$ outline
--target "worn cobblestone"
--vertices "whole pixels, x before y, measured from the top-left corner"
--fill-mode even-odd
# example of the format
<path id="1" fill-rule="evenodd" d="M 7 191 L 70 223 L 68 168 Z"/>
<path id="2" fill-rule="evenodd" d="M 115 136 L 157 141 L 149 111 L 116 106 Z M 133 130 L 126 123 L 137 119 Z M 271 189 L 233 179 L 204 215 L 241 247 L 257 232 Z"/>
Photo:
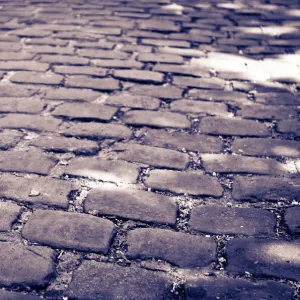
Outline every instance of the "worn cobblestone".
<path id="1" fill-rule="evenodd" d="M 145 299 L 182 300 L 208 299 L 237 300 L 253 299 L 299 300 L 300 267 L 299 256 L 300 147 L 299 106 L 300 61 L 299 6 L 298 0 L 238 1 L 139 0 L 131 1 L 86 0 L 82 1 L 32 0 L 23 1 L 1 1 L 0 14 L 0 275 L 0 299 L 99 300 L 141 300 Z"/>

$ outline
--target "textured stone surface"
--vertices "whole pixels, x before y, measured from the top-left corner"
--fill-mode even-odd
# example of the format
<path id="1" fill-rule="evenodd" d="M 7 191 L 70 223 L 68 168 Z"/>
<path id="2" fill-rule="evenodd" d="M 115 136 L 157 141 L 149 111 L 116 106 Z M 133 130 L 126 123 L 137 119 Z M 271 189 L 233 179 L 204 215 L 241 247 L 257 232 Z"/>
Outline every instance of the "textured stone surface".
<path id="1" fill-rule="evenodd" d="M 84 261 L 75 273 L 72 281 L 66 294 L 71 298 L 80 299 L 98 299 L 96 298 L 110 299 L 155 300 L 161 300 L 168 299 L 171 295 L 172 280 L 168 276 L 161 272 L 155 272 L 135 267 L 123 267 L 113 264 L 102 263 L 93 261 Z"/>
<path id="2" fill-rule="evenodd" d="M 4 130 L 0 132 L 0 149 L 5 150 L 10 148 L 16 145 L 22 138 L 24 134 L 21 133 L 21 132 L 9 130 Z"/>
<path id="3" fill-rule="evenodd" d="M 300 232 L 300 207 L 296 207 L 298 206 L 294 207 L 287 208 L 284 215 L 284 220 L 290 232 L 295 234 L 299 234 Z"/>
<path id="4" fill-rule="evenodd" d="M 181 194 L 185 193 L 193 195 L 209 195 L 219 197 L 222 195 L 222 188 L 216 179 L 207 175 L 202 175 L 195 172 L 182 172 L 166 170 L 154 170 L 150 172 L 150 176 L 145 180 L 145 184 L 150 187 L 154 189 L 171 191 L 176 193 Z"/>
<path id="5" fill-rule="evenodd" d="M 5 242 L 1 242 L 0 253 L 0 284 L 6 286 L 12 286 L 16 284 L 23 286 L 43 286 L 48 283 L 54 272 L 54 268 L 53 261 L 54 255 L 53 251 L 48 248 L 40 247 L 36 246 L 32 247 L 27 247 L 20 244 L 16 244 Z"/>
<path id="6" fill-rule="evenodd" d="M 25 226 L 22 232 L 22 236 L 29 241 L 54 247 L 55 248 L 64 248 L 94 252 L 107 253 L 114 233 L 114 224 L 110 221 L 93 216 L 75 213 L 41 210 L 39 210 L 34 212 Z"/>
<path id="7" fill-rule="evenodd" d="M 22 97 L 24 98 L 14 98 L 2 97 L 4 98 L 0 98 L 0 111 L 6 113 L 40 113 L 46 105 L 41 101 L 36 99 L 28 98 Z"/>
<path id="8" fill-rule="evenodd" d="M 156 167 L 164 167 L 166 168 L 182 170 L 186 168 L 189 162 L 189 157 L 187 154 L 178 152 L 177 151 L 154 147 L 146 146 L 138 144 L 130 144 L 120 143 L 114 145 L 111 151 L 115 152 L 115 156 L 119 159 L 125 160 L 131 162 L 135 162 L 150 165 Z"/>
<path id="9" fill-rule="evenodd" d="M 137 190 L 126 188 L 118 188 L 109 186 L 107 187 L 104 186 L 93 190 L 89 193 L 84 203 L 84 207 L 86 211 L 96 211 L 104 215 L 115 215 L 123 218 L 134 219 L 149 222 L 153 222 L 175 224 L 177 207 L 174 199 L 163 195 Z"/>
<path id="10" fill-rule="evenodd" d="M 226 271 L 233 273 L 242 274 L 246 271 L 259 276 L 264 275 L 290 279 L 299 281 L 300 277 L 300 251 L 299 242 L 295 241 L 295 242 L 275 240 L 249 239 L 242 238 L 240 239 L 236 239 L 229 241 L 226 248 L 227 264 Z"/>
<path id="11" fill-rule="evenodd" d="M 209 206 L 201 206 L 195 208 L 192 210 L 189 224 L 192 230 L 193 230 L 215 234 L 239 234 L 260 236 L 267 235 L 271 236 L 275 235 L 275 231 L 276 221 L 275 217 L 272 213 L 265 210 L 250 208 L 244 208 Z"/>
<path id="12" fill-rule="evenodd" d="M 108 160 L 103 160 L 95 158 L 74 158 L 69 165 L 66 170 L 66 174 L 74 176 L 78 176 L 87 177 L 98 179 L 102 181 L 112 182 L 116 182 L 135 183 L 137 179 L 138 175 L 139 167 L 131 163 L 126 162 L 122 161 Z"/>
<path id="13" fill-rule="evenodd" d="M 37 296 L 26 294 L 1 290 L 0 293 L 0 299 L 3 300 L 38 300 L 43 299 Z"/>
<path id="14" fill-rule="evenodd" d="M 20 207 L 17 205 L 13 204 L 9 202 L 0 202 L 0 216 L 1 214 L 0 223 L 0 231 L 8 231 L 10 230 L 13 223 L 17 220 L 18 216 L 20 213 Z"/>
<path id="15" fill-rule="evenodd" d="M 68 194 L 74 189 L 76 189 L 76 186 L 69 182 L 61 180 L 49 178 L 30 176 L 23 177 L 6 174 L 2 174 L 0 177 L 0 196 L 5 198 L 12 199 L 19 201 L 25 201 L 34 204 L 42 204 L 53 205 L 64 208 L 68 208 Z"/>
<path id="16" fill-rule="evenodd" d="M 207 266 L 215 260 L 216 250 L 216 245 L 213 239 L 208 237 L 197 236 L 160 229 L 149 229 L 136 229 L 129 232 L 127 240 L 128 248 L 127 256 L 134 259 L 141 258 L 141 259 L 150 258 L 155 258 L 165 260 L 171 263 L 179 266 L 185 268 L 200 267 Z"/>
<path id="17" fill-rule="evenodd" d="M 292 299 L 292 289 L 287 285 L 271 281 L 253 283 L 243 279 L 235 279 L 223 277 L 216 277 L 200 276 L 197 278 L 192 278 L 187 281 L 186 286 L 187 300 L 195 300 L 202 299 L 206 300 L 215 299 L 220 299 L 245 300 L 268 299 L 281 300 Z"/>
<path id="18" fill-rule="evenodd" d="M 26 152 L 24 151 L 10 151 L 6 152 L 2 151 L 0 153 L 0 171 L 15 172 L 34 173 L 38 174 L 47 175 L 52 167 L 56 164 L 54 160 L 52 160 L 46 155 L 41 152 L 37 151 Z"/>

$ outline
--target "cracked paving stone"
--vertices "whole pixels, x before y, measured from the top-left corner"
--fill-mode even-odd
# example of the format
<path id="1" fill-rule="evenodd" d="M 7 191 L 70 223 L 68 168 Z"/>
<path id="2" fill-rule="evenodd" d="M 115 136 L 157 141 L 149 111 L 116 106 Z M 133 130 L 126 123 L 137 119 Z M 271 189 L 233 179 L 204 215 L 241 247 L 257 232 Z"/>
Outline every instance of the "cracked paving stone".
<path id="1" fill-rule="evenodd" d="M 77 154 L 93 154 L 98 151 L 99 147 L 97 143 L 93 141 L 86 140 L 73 138 L 69 138 L 57 136 L 45 136 L 37 138 L 31 141 L 30 144 L 31 145 L 42 148 L 48 151 L 63 152 L 73 152 Z M 1 139 L 1 132 L 0 137 Z"/>
<path id="2" fill-rule="evenodd" d="M 100 299 L 115 300 L 119 299 L 142 300 L 163 300 L 171 298 L 172 280 L 166 273 L 150 271 L 133 266 L 129 267 L 123 267 L 113 264 L 91 261 L 84 261 L 80 267 L 75 272 L 71 283 L 67 291 L 66 295 L 74 299 L 82 299 L 89 300 Z"/>
<path id="3" fill-rule="evenodd" d="M 105 103 L 109 105 L 125 107 L 129 107 L 138 109 L 155 110 L 159 108 L 160 104 L 160 100 L 156 98 L 148 96 L 129 94 L 131 93 L 122 92 L 122 93 L 110 96 L 106 99 Z"/>
<path id="4" fill-rule="evenodd" d="M 35 131 L 57 131 L 59 126 L 60 125 L 62 121 L 49 116 L 28 115 L 26 114 L 7 114 L 7 115 L 1 118 L 0 119 L 0 128 L 21 129 L 19 128 L 27 129 Z"/>
<path id="5" fill-rule="evenodd" d="M 300 207 L 296 207 L 298 206 L 294 207 L 291 207 L 287 208 L 284 214 L 284 222 L 285 222 L 287 226 L 289 231 L 293 234 L 299 234 L 300 232 Z"/>
<path id="6" fill-rule="evenodd" d="M 215 260 L 216 254 L 216 245 L 213 238 L 192 235 L 185 233 L 175 232 L 163 229 L 142 228 L 133 230 L 128 233 L 127 241 L 128 247 L 127 257 L 133 259 L 138 259 L 155 258 L 164 260 L 183 268 L 190 268 L 207 266 Z"/>
<path id="7" fill-rule="evenodd" d="M 79 189 L 70 182 L 53 178 L 28 176 L 23 177 L 6 174 L 2 174 L 0 177 L 0 196 L 7 199 L 11 199 L 22 202 L 24 201 L 29 203 L 36 204 L 52 205 L 63 208 L 68 208 L 68 196 L 73 190 Z M 36 191 L 36 193 L 32 195 L 32 191 Z"/>
<path id="8" fill-rule="evenodd" d="M 86 214 L 67 212 L 44 210 L 39 210 L 34 212 L 22 231 L 22 236 L 29 241 L 57 248 L 63 248 L 107 254 L 115 231 L 114 229 L 114 225 L 111 221 Z"/>
<path id="9" fill-rule="evenodd" d="M 57 107 L 52 113 L 53 116 L 60 117 L 65 117 L 71 119 L 91 119 L 107 121 L 111 120 L 114 115 L 118 109 L 109 106 L 89 103 L 66 103 Z"/>
<path id="10" fill-rule="evenodd" d="M 191 218 L 189 224 L 192 230 L 214 234 L 239 234 L 259 236 L 274 236 L 276 223 L 275 215 L 266 210 L 251 208 L 222 207 L 216 206 L 201 206 L 193 209 L 191 214 Z"/>
<path id="11" fill-rule="evenodd" d="M 132 134 L 131 130 L 127 127 L 122 125 L 117 124 L 95 123 L 91 123 L 89 122 L 87 127 L 87 123 L 77 122 L 72 122 L 68 123 L 64 123 L 58 131 L 67 136 L 99 138 L 107 138 L 124 139 L 129 138 Z"/>
<path id="12" fill-rule="evenodd" d="M 240 274 L 244 274 L 246 271 L 257 276 L 273 276 L 277 278 L 284 278 L 299 281 L 300 277 L 300 245 L 298 241 L 275 240 L 238 238 L 228 241 L 226 249 L 227 265 L 225 268 L 229 273 Z"/>
<path id="13" fill-rule="evenodd" d="M 110 91 L 119 90 L 120 88 L 119 83 L 120 82 L 112 78 L 94 78 L 82 75 L 73 75 L 75 76 L 70 76 L 66 79 L 65 86 L 69 87 L 84 88 L 89 88 L 97 90 Z"/>
<path id="14" fill-rule="evenodd" d="M 177 193 L 182 194 L 186 193 L 190 195 L 194 195 L 213 196 L 218 197 L 222 196 L 223 190 L 220 184 L 216 178 L 206 175 L 201 175 L 201 173 L 193 172 L 183 172 L 168 170 L 151 170 L 149 177 L 145 181 L 145 185 L 156 190 L 164 191 L 165 190 Z"/>
<path id="15" fill-rule="evenodd" d="M 190 123 L 187 118 L 183 115 L 176 113 L 168 112 L 152 111 L 138 110 L 134 110 L 125 113 L 123 118 L 125 123 L 130 125 L 139 126 L 162 127 L 178 128 L 185 129 L 190 128 Z"/>
<path id="16" fill-rule="evenodd" d="M 22 151 L 0 151 L 0 171 L 12 172 L 33 173 L 44 175 L 48 175 L 50 169 L 56 165 L 56 162 L 43 153 L 39 151 L 32 151 L 28 152 Z"/>
<path id="17" fill-rule="evenodd" d="M 300 199 L 300 181 L 296 179 L 278 178 L 263 176 L 250 176 L 252 177 L 237 176 L 233 183 L 233 189 L 232 194 L 234 199 L 239 200 L 247 200 L 256 201 L 263 200 L 276 201 L 282 198 L 291 200 L 296 199 Z"/>
<path id="18" fill-rule="evenodd" d="M 136 183 L 139 171 L 139 167 L 131 163 L 126 162 L 122 161 L 108 160 L 102 160 L 98 158 L 75 158 L 71 160 L 71 161 L 65 172 L 65 174 L 73 176 L 79 176 L 93 178 L 98 179 L 105 182 L 126 183 Z"/>
<path id="19" fill-rule="evenodd" d="M 21 140 L 24 135 L 24 134 L 18 131 L 12 130 L 6 130 L 6 129 L 0 132 L 0 149 L 2 150 L 6 150 L 13 147 Z"/>
<path id="20" fill-rule="evenodd" d="M 189 151 L 196 151 L 202 153 L 220 153 L 222 149 L 222 142 L 219 138 L 211 136 L 199 135 L 194 134 L 190 134 L 183 132 L 178 131 L 174 132 L 169 132 L 162 130 L 149 129 L 143 137 L 142 140 L 144 144 L 151 145 L 157 147 L 161 147 L 181 150 L 185 149 Z"/>
<path id="21" fill-rule="evenodd" d="M 11 82 L 16 83 L 24 83 L 37 84 L 54 85 L 58 85 L 62 83 L 63 77 L 63 76 L 52 73 L 42 73 L 42 74 L 35 72 L 17 72 L 17 73 L 13 75 L 10 79 Z"/>
<path id="22" fill-rule="evenodd" d="M 17 205 L 7 202 L 0 202 L 0 216 L 1 214 L 0 223 L 0 232 L 3 231 L 8 231 L 10 230 L 12 225 L 17 219 L 20 213 L 21 209 L 21 207 Z"/>
<path id="23" fill-rule="evenodd" d="M 44 247 L 34 246 L 25 246 L 21 244 L 15 244 L 7 242 L 1 242 L 0 251 L 0 284 L 6 286 L 13 286 L 17 284 L 26 287 L 42 287 L 46 285 L 54 274 L 54 261 L 53 263 L 54 254 L 53 250 Z"/>
<path id="24" fill-rule="evenodd" d="M 293 295 L 293 291 L 291 287 L 285 284 L 272 281 L 259 281 L 254 283 L 244 279 L 240 279 L 223 277 L 213 277 L 198 275 L 197 277 L 188 279 L 186 285 L 186 290 L 187 300 L 197 300 L 201 299 L 206 300 L 215 299 L 248 300 L 266 299 L 283 300 L 291 300 Z"/>
<path id="25" fill-rule="evenodd" d="M 117 158 L 126 161 L 140 163 L 145 164 L 156 167 L 163 167 L 172 169 L 185 170 L 189 162 L 189 157 L 187 154 L 172 150 L 142 145 L 140 144 L 132 144 L 120 143 L 112 146 L 111 150 Z"/>
<path id="26" fill-rule="evenodd" d="M 101 214 L 105 215 L 118 216 L 126 219 L 130 219 L 156 223 L 161 223 L 175 225 L 176 220 L 177 208 L 175 200 L 170 197 L 159 194 L 134 189 L 115 187 L 104 187 L 94 189 L 89 193 L 84 203 L 84 207 L 85 211 L 96 211 Z"/>

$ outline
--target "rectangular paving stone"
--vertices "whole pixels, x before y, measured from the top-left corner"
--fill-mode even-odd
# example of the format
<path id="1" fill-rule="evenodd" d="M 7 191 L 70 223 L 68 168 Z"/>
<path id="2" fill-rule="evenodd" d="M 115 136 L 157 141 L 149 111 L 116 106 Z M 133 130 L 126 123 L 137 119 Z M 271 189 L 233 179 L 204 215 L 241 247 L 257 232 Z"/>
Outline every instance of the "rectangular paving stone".
<path id="1" fill-rule="evenodd" d="M 40 84 L 51 85 L 57 85 L 62 83 L 63 77 L 63 76 L 52 73 L 46 73 L 42 74 L 37 72 L 16 72 L 10 79 L 11 82 L 16 83 Z"/>
<path id="2" fill-rule="evenodd" d="M 181 150 L 185 149 L 189 151 L 196 151 L 202 153 L 220 153 L 222 149 L 222 142 L 219 138 L 215 137 L 202 135 L 190 134 L 183 132 L 178 131 L 174 132 L 169 132 L 162 130 L 148 129 L 144 136 L 142 138 L 143 144 L 151 145 L 157 147 L 161 147 Z"/>
<path id="3" fill-rule="evenodd" d="M 251 208 L 225 207 L 215 206 L 202 206 L 204 205 L 192 209 L 191 216 L 189 223 L 190 228 L 193 230 L 206 233 L 222 235 L 223 234 L 237 234 L 259 236 L 274 236 L 275 234 L 276 219 L 274 214 L 266 210 Z"/>
<path id="4" fill-rule="evenodd" d="M 179 45 L 175 45 L 175 47 L 171 47 L 167 46 L 163 47 L 160 47 L 157 49 L 159 53 L 163 53 L 170 54 L 180 55 L 184 57 L 203 57 L 205 56 L 205 52 L 201 50 L 195 49 L 191 49 L 179 48 Z M 182 43 L 182 41 L 177 41 L 178 43 Z M 208 77 L 210 77 L 209 75 Z"/>
<path id="5" fill-rule="evenodd" d="M 124 139 L 129 138 L 132 134 L 131 130 L 123 125 L 117 124 L 95 123 L 89 122 L 87 127 L 87 123 L 79 122 L 71 122 L 69 123 L 65 123 L 60 127 L 59 132 L 67 136 L 81 137 L 92 138 L 107 138 Z"/>
<path id="6" fill-rule="evenodd" d="M 64 54 L 69 55 L 75 54 L 74 53 L 74 49 L 70 47 L 60 47 L 58 46 L 54 47 L 47 45 L 35 45 L 33 46 L 28 46 L 26 47 L 26 51 L 35 53 L 44 54 L 56 54 L 61 55 L 63 56 Z M 43 59 L 42 60 L 43 62 Z"/>
<path id="7" fill-rule="evenodd" d="M 172 102 L 170 107 L 172 111 L 175 111 L 187 113 L 196 113 L 210 115 L 225 116 L 229 114 L 227 110 L 227 106 L 223 103 L 219 103 L 200 101 L 196 101 L 184 99 L 185 100 L 179 100 Z"/>
<path id="8" fill-rule="evenodd" d="M 173 84 L 177 85 L 180 87 L 186 87 L 184 86 L 193 87 L 207 89 L 214 89 L 223 90 L 225 87 L 225 82 L 223 79 L 215 78 L 199 78 L 183 76 L 174 76 L 173 79 Z"/>
<path id="9" fill-rule="evenodd" d="M 136 60 L 130 59 L 126 60 L 108 59 L 92 59 L 91 61 L 93 65 L 98 66 L 104 68 L 126 69 L 140 69 L 143 67 L 143 63 L 137 62 Z"/>
<path id="10" fill-rule="evenodd" d="M 1 41 L 0 44 L 0 50 L 3 51 L 18 51 L 22 49 L 20 48 L 22 48 L 20 43 L 16 42 Z"/>
<path id="11" fill-rule="evenodd" d="M 1 70 L 14 71 L 31 71 L 44 72 L 48 70 L 50 66 L 49 65 L 48 63 L 41 62 L 35 61 L 21 60 L 19 61 L 5 61 L 1 62 L 0 67 Z"/>
<path id="12" fill-rule="evenodd" d="M 118 143 L 112 146 L 111 150 L 110 150 L 117 159 L 144 164 L 156 167 L 163 167 L 173 169 L 184 170 L 187 166 L 189 162 L 189 157 L 187 154 L 178 152 L 173 150 L 137 144 Z"/>
<path id="13" fill-rule="evenodd" d="M 22 29 L 14 30 L 10 32 L 10 34 L 15 35 L 21 36 L 24 37 L 46 37 L 50 35 L 51 33 L 52 32 L 48 31 L 41 30 L 37 28 L 24 28 Z"/>
<path id="14" fill-rule="evenodd" d="M 54 66 L 54 72 L 59 74 L 82 75 L 87 75 L 101 77 L 105 77 L 108 71 L 102 68 L 86 66 L 63 66 L 57 65 L 59 66 Z"/>
<path id="15" fill-rule="evenodd" d="M 247 94 L 245 93 L 234 91 L 228 91 L 212 90 L 206 89 L 208 90 L 200 89 L 190 89 L 188 92 L 188 97 L 190 97 L 194 99 L 200 99 L 208 101 L 224 102 L 225 103 L 237 105 L 244 104 L 249 104 L 249 105 L 253 104 L 253 102 L 249 100 L 248 101 Z"/>
<path id="16" fill-rule="evenodd" d="M 70 76 L 66 79 L 65 86 L 70 87 L 85 88 L 89 88 L 97 90 L 110 91 L 119 90 L 120 88 L 119 83 L 120 82 L 112 78 L 94 78 L 82 75 L 73 75 L 75 76 Z"/>
<path id="17" fill-rule="evenodd" d="M 238 113 L 239 116 L 246 119 L 254 119 L 263 120 L 267 119 L 272 120 L 272 119 L 279 120 L 283 120 L 293 118 L 297 118 L 297 114 L 296 110 L 293 109 L 288 107 L 276 106 L 267 106 L 256 104 L 252 104 L 248 106 L 242 106 L 241 110 Z"/>
<path id="18" fill-rule="evenodd" d="M 173 22 L 164 20 L 146 20 L 148 21 L 144 21 L 139 24 L 139 28 L 143 30 L 157 31 L 160 32 L 178 32 L 180 31 L 180 27 Z"/>
<path id="19" fill-rule="evenodd" d="M 258 158 L 233 155 L 215 154 L 202 154 L 201 157 L 205 170 L 209 172 L 226 173 L 241 173 L 273 175 L 288 175 L 289 173 L 286 165 L 278 162 L 274 159 Z"/>
<path id="20" fill-rule="evenodd" d="M 122 161 L 108 160 L 102 160 L 98 158 L 81 158 L 73 158 L 70 163 L 65 172 L 65 174 L 73 176 L 78 176 L 95 178 L 105 182 L 126 183 L 135 183 L 137 179 L 139 171 L 139 167 L 133 164 L 126 162 Z"/>
<path id="21" fill-rule="evenodd" d="M 91 300 L 96 298 L 101 299 L 121 299 L 144 300 L 164 300 L 171 297 L 172 280 L 165 272 L 154 272 L 133 266 L 129 267 L 122 267 L 116 264 L 111 264 L 93 261 L 84 261 L 81 265 L 75 272 L 66 294 L 70 298 Z"/>
<path id="22" fill-rule="evenodd" d="M 109 106 L 89 103 L 66 103 L 57 107 L 51 114 L 57 117 L 65 117 L 71 119 L 91 119 L 109 121 L 117 111 L 117 109 Z"/>
<path id="23" fill-rule="evenodd" d="M 284 215 L 284 221 L 288 228 L 289 232 L 290 232 L 293 234 L 299 234 L 300 232 L 300 207 L 296 206 L 292 207 L 290 207 L 285 210 Z"/>
<path id="24" fill-rule="evenodd" d="M 59 64 L 66 65 L 77 65 L 81 66 L 82 65 L 86 65 L 89 63 L 89 59 L 83 57 L 79 57 L 74 55 L 64 55 L 56 54 L 58 55 L 48 54 L 43 54 L 41 55 L 40 56 L 40 61 L 47 63 L 56 64 L 61 65 Z M 49 52 L 48 52 L 44 50 L 44 53 L 52 53 L 50 48 Z"/>
<path id="25" fill-rule="evenodd" d="M 292 134 L 296 137 L 299 137 L 300 135 L 300 122 L 295 120 L 282 120 L 284 121 L 279 121 L 276 126 L 276 128 L 277 132 L 287 134 Z"/>
<path id="26" fill-rule="evenodd" d="M 239 274 L 244 274 L 246 271 L 257 276 L 273 276 L 279 278 L 284 278 L 299 281 L 300 275 L 299 256 L 300 258 L 300 246 L 299 242 L 295 241 L 294 242 L 281 240 L 275 240 L 257 239 L 253 238 L 249 239 L 243 238 L 239 238 L 228 241 L 226 249 L 227 265 L 225 269 L 230 273 Z"/>
<path id="27" fill-rule="evenodd" d="M 85 251 L 96 252 L 106 254 L 108 251 L 115 231 L 113 222 L 108 220 L 85 214 L 59 211 L 45 210 L 37 210 L 32 215 L 22 231 L 22 236 L 29 241 L 57 248 L 64 248 Z"/>
<path id="28" fill-rule="evenodd" d="M 38 99 L 22 97 L 23 98 L 11 97 L 0 97 L 0 112 L 2 112 L 7 113 L 5 112 L 14 113 L 39 113 L 44 109 L 45 105 L 43 102 Z"/>
<path id="29" fill-rule="evenodd" d="M 71 191 L 76 189 L 76 186 L 71 183 L 67 181 L 50 178 L 28 176 L 24 177 L 9 175 L 11 174 L 2 174 L 0 177 L 0 196 L 7 199 L 11 199 L 22 202 L 24 201 L 33 204 L 37 204 L 52 205 L 63 208 L 68 208 L 68 196 L 71 192 Z"/>
<path id="30" fill-rule="evenodd" d="M 242 139 L 236 139 L 233 143 L 232 148 L 232 152 L 243 155 L 257 156 L 286 157 L 300 157 L 300 146 L 299 142 L 291 140 L 270 139 L 256 138 L 246 138 Z"/>
<path id="31" fill-rule="evenodd" d="M 177 193 L 182 194 L 186 193 L 190 195 L 202 195 L 220 197 L 223 192 L 222 188 L 220 184 L 216 178 L 206 175 L 197 174 L 196 172 L 183 172 L 168 170 L 151 170 L 149 177 L 145 181 L 145 185 L 156 190 L 169 191 Z"/>
<path id="32" fill-rule="evenodd" d="M 13 223 L 16 221 L 20 213 L 21 209 L 21 207 L 17 205 L 13 204 L 9 202 L 0 202 L 0 216 L 1 214 L 0 223 L 0 232 L 3 231 L 10 231 Z"/>
<path id="33" fill-rule="evenodd" d="M 141 43 L 145 45 L 158 46 L 175 46 L 179 47 L 188 48 L 190 47 L 190 43 L 189 42 L 172 40 L 155 39 L 147 38 L 143 38 L 141 41 Z"/>
<path id="34" fill-rule="evenodd" d="M 185 233 L 175 232 L 170 230 L 146 228 L 134 229 L 128 233 L 127 240 L 128 248 L 127 257 L 131 259 L 141 259 L 154 258 L 163 260 L 183 268 L 206 267 L 216 259 L 216 245 L 213 238 L 192 235 Z"/>
<path id="35" fill-rule="evenodd" d="M 177 64 L 181 64 L 184 62 L 183 57 L 180 56 L 175 54 L 161 53 L 140 53 L 137 58 L 137 60 L 146 63 L 164 63 Z"/>
<path id="36" fill-rule="evenodd" d="M 114 51 L 116 50 L 111 51 L 95 49 L 80 49 L 77 51 L 80 56 L 92 58 L 114 59 L 129 59 L 130 56 L 129 53 L 120 51 Z"/>
<path id="37" fill-rule="evenodd" d="M 150 85 L 137 85 L 130 88 L 129 91 L 133 94 L 149 96 L 158 97 L 156 98 L 172 100 L 181 98 L 184 90 L 175 86 L 167 85 L 160 86 Z"/>
<path id="38" fill-rule="evenodd" d="M 270 280 L 264 281 L 252 282 L 244 279 L 210 276 L 199 275 L 195 278 L 189 278 L 185 285 L 185 289 L 187 296 L 187 300 L 194 300 L 201 299 L 205 300 L 216 299 L 224 299 L 228 298 L 232 300 L 237 300 L 246 299 L 250 300 L 261 299 L 270 299 L 283 300 L 292 299 L 293 291 L 290 286 Z"/>
<path id="39" fill-rule="evenodd" d="M 30 60 L 36 55 L 32 53 L 20 52 L 15 52 L 3 51 L 1 52 L 0 53 L 0 60 L 7 61 Z"/>
<path id="40" fill-rule="evenodd" d="M 38 174 L 47 175 L 51 169 L 56 163 L 43 153 L 38 151 L 32 151 L 28 152 L 22 151 L 0 151 L 0 171 L 15 172 L 34 173 Z"/>
<path id="41" fill-rule="evenodd" d="M 23 114 L 7 114 L 7 115 L 1 118 L 0 119 L 0 128 L 5 128 L 20 129 L 20 128 L 32 130 L 37 131 L 56 131 L 61 123 L 61 121 L 49 116 L 43 116 Z"/>
<path id="42" fill-rule="evenodd" d="M 239 200 L 248 200 L 255 201 L 264 200 L 277 201 L 282 198 L 291 200 L 296 199 L 300 199 L 300 181 L 296 179 L 278 178 L 263 176 L 257 176 L 247 177 L 237 176 L 233 183 L 233 189 L 232 194 L 234 199 Z"/>
<path id="43" fill-rule="evenodd" d="M 179 65 L 169 64 L 163 63 L 165 64 L 160 63 L 159 64 L 155 64 L 155 65 L 152 70 L 155 71 L 167 73 L 182 75 L 186 75 L 198 77 L 210 77 L 210 73 L 209 70 L 195 66 L 184 64 L 186 65 Z"/>
<path id="44" fill-rule="evenodd" d="M 51 278 L 54 274 L 54 251 L 48 248 L 36 246 L 25 246 L 21 244 L 6 242 L 0 242 L 0 284 L 9 287 L 17 286 L 30 287 L 42 287 L 48 284 Z"/>
<path id="45" fill-rule="evenodd" d="M 117 70 L 115 71 L 114 72 L 114 77 L 125 80 L 132 81 L 158 83 L 162 83 L 164 79 L 164 75 L 162 73 L 145 70 Z"/>
<path id="46" fill-rule="evenodd" d="M 174 199 L 170 197 L 159 194 L 139 190 L 120 187 L 103 186 L 92 190 L 88 195 L 84 203 L 84 208 L 86 212 L 93 211 L 104 215 L 117 216 L 122 218 L 154 223 L 161 223 L 175 225 L 177 212 L 177 207 Z"/>
<path id="47" fill-rule="evenodd" d="M 0 132 L 0 149 L 2 150 L 6 150 L 13 147 L 21 140 L 24 135 L 23 133 L 13 130 L 6 130 L 6 129 Z"/>
<path id="48" fill-rule="evenodd" d="M 270 135 L 268 128 L 264 124 L 250 120 L 243 120 L 235 118 L 208 117 L 205 117 L 200 120 L 199 128 L 199 132 L 203 134 L 219 135 L 232 136 L 251 136 L 266 137 Z"/>
<path id="49" fill-rule="evenodd" d="M 149 110 L 155 110 L 159 108 L 160 104 L 160 100 L 156 98 L 148 96 L 139 95 L 135 95 L 125 92 L 121 92 L 121 93 L 110 96 L 105 100 L 105 103 L 109 105 L 125 107 L 137 108 Z"/>
<path id="50" fill-rule="evenodd" d="M 294 106 L 299 105 L 300 101 L 300 99 L 299 95 L 283 92 L 277 93 L 271 92 L 265 93 L 257 93 L 255 96 L 256 102 L 259 103 L 266 105 L 290 105 Z"/>
<path id="51" fill-rule="evenodd" d="M 59 39 L 55 39 L 48 37 L 44 38 L 26 38 L 25 40 L 25 44 L 28 45 L 42 45 L 59 46 L 67 46 L 69 42 Z"/>
<path id="52" fill-rule="evenodd" d="M 102 93 L 87 89 L 80 89 L 70 88 L 58 87 L 60 88 L 56 88 L 48 89 L 43 97 L 44 99 L 57 100 L 71 101 L 76 100 L 81 100 L 90 102 L 96 100 L 97 98 L 102 96 Z"/>
<path id="53" fill-rule="evenodd" d="M 185 129 L 190 127 L 190 123 L 186 117 L 180 114 L 170 112 L 166 112 L 139 110 L 134 110 L 125 113 L 123 118 L 125 123 L 136 126 L 141 126 L 162 127 L 178 128 Z"/>
<path id="54" fill-rule="evenodd" d="M 34 146 L 39 147 L 48 151 L 61 152 L 72 152 L 76 154 L 95 154 L 99 150 L 99 146 L 96 142 L 83 139 L 69 138 L 58 136 L 50 136 L 43 136 L 32 140 L 29 145 L 33 145 Z"/>

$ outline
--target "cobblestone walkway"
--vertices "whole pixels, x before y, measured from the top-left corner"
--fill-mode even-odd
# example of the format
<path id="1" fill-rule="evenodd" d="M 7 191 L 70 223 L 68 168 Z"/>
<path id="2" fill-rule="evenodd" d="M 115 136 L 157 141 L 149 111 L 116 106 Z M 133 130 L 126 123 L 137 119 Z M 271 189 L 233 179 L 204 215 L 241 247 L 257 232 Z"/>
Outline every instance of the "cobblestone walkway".
<path id="1" fill-rule="evenodd" d="M 172 0 L 0 0 L 0 300 L 72 299 L 123 300 L 214 300 L 279 300 L 300 299 L 300 124 L 299 120 L 300 98 L 298 91 L 300 80 L 300 6 L 297 0 L 244 1 Z"/>

